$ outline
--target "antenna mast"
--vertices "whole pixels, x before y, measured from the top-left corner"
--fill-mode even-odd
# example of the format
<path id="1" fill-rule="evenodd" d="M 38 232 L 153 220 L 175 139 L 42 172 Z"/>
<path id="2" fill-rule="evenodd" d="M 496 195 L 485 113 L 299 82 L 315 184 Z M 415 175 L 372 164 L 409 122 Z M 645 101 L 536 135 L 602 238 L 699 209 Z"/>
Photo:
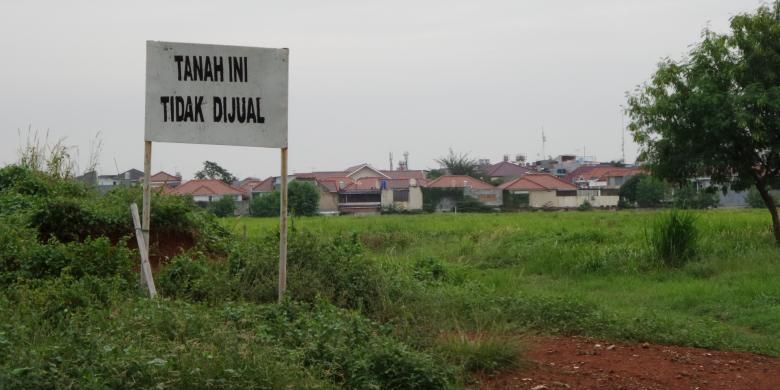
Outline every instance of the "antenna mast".
<path id="1" fill-rule="evenodd" d="M 625 151 L 625 110 L 621 105 L 621 147 L 622 161 L 625 165 L 626 162 Z"/>

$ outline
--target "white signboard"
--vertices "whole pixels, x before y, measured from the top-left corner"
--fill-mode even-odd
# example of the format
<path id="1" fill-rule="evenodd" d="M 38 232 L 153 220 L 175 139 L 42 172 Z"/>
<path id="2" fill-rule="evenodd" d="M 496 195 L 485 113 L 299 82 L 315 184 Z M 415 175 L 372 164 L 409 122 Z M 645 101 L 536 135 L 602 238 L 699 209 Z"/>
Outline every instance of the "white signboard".
<path id="1" fill-rule="evenodd" d="M 147 41 L 146 96 L 145 141 L 287 148 L 288 111 L 288 49 L 277 49 Z"/>

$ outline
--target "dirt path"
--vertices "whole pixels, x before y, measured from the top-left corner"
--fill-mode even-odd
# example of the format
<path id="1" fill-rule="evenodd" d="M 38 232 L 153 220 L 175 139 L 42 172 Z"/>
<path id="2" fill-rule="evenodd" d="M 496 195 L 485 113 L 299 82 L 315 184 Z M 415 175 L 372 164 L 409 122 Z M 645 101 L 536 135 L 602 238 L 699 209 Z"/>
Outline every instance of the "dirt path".
<path id="1" fill-rule="evenodd" d="M 480 377 L 476 388 L 549 390 L 560 389 L 759 389 L 780 389 L 780 359 L 747 353 L 714 351 L 702 349 L 648 344 L 631 344 L 613 343 L 587 338 L 548 337 L 534 340 L 524 357 L 529 362 L 528 367 L 513 372 L 500 374 L 494 377 Z"/>

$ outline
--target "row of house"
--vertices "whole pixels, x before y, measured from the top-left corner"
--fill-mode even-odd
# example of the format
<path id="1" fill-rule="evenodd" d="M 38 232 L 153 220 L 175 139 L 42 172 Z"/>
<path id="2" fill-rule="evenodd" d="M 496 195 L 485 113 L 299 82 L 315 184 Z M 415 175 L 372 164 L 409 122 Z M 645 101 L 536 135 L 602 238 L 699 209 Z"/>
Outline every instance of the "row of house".
<path id="1" fill-rule="evenodd" d="M 380 170 L 366 163 L 349 167 L 343 170 L 297 173 L 290 175 L 289 180 L 311 183 L 320 193 L 319 212 L 323 214 L 356 214 L 377 213 L 383 210 L 416 211 L 423 209 L 425 188 L 442 189 L 473 198 L 487 206 L 495 208 L 576 208 L 587 201 L 595 207 L 616 207 L 618 202 L 618 189 L 628 177 L 640 173 L 641 169 L 593 165 L 579 167 L 563 176 L 535 170 L 531 167 L 507 161 L 497 163 L 482 165 L 481 172 L 484 181 L 469 176 L 447 175 L 429 180 L 425 170 Z M 264 179 L 250 178 L 230 184 L 217 180 L 196 180 L 182 181 L 181 175 L 159 172 L 151 176 L 151 186 L 161 192 L 172 195 L 191 196 L 194 201 L 206 203 L 229 197 L 246 206 L 251 199 L 274 192 L 280 187 L 278 176 Z M 96 185 L 103 190 L 116 186 L 143 183 L 143 173 L 134 169 L 115 175 L 97 176 Z M 439 211 L 457 210 L 457 198 L 444 196 L 432 208 Z M 243 213 L 248 207 L 238 207 Z"/>

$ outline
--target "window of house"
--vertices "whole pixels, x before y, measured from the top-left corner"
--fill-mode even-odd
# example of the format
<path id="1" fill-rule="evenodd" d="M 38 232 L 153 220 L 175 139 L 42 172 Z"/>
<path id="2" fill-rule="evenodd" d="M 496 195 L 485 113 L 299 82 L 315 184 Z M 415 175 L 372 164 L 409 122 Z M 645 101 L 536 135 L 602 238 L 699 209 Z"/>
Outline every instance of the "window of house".
<path id="1" fill-rule="evenodd" d="M 393 190 L 393 201 L 398 202 L 408 202 L 409 200 L 409 190 L 407 189 L 397 189 Z"/>
<path id="2" fill-rule="evenodd" d="M 339 203 L 381 203 L 381 194 L 378 192 L 374 193 L 356 193 L 352 194 L 348 193 L 339 194 Z"/>
<path id="3" fill-rule="evenodd" d="M 577 196 L 577 190 L 557 190 L 556 192 L 556 196 L 560 197 L 564 197 Z"/>

